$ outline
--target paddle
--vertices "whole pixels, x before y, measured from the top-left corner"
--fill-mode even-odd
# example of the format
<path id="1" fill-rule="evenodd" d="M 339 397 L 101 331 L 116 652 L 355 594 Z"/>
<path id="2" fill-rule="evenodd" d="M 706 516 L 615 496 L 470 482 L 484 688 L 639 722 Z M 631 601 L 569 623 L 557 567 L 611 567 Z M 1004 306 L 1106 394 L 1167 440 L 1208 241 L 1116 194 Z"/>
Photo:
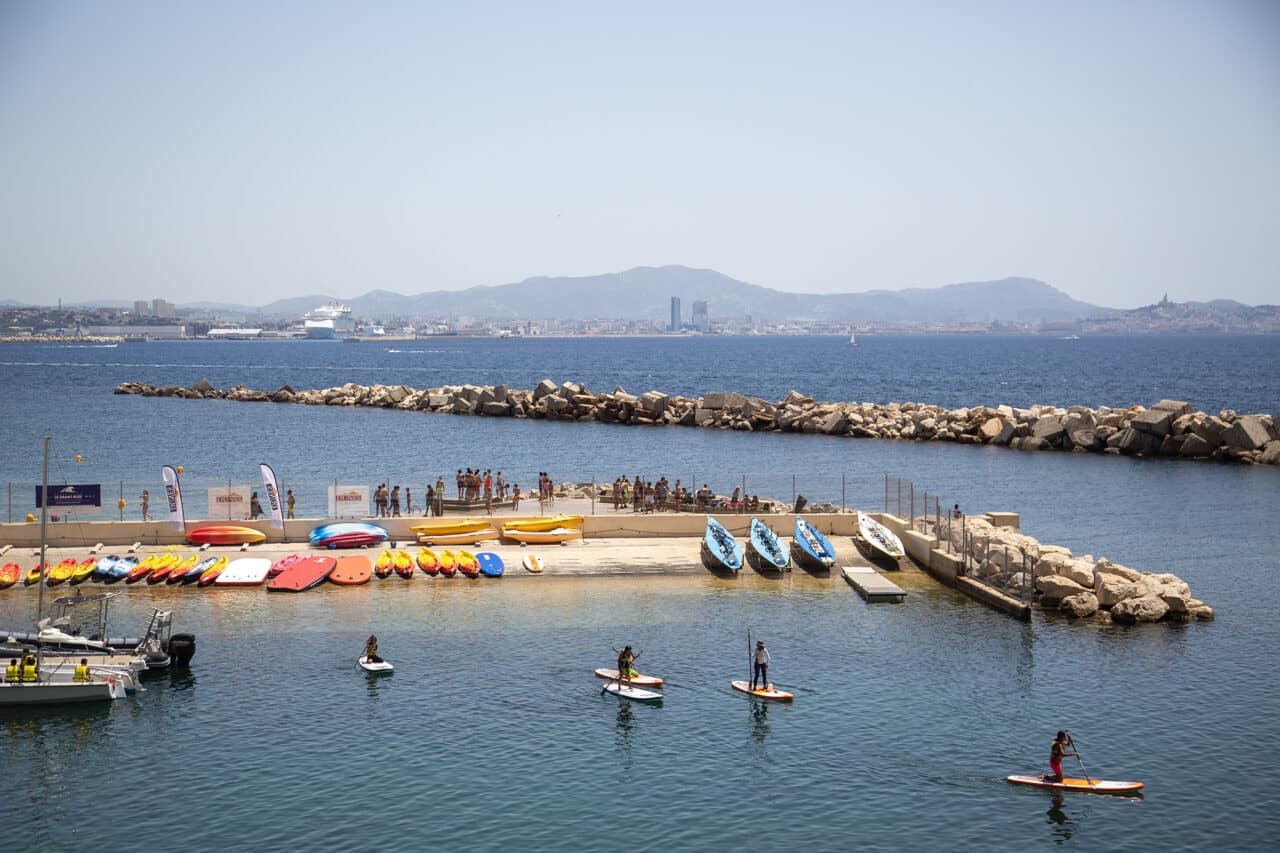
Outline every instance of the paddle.
<path id="1" fill-rule="evenodd" d="M 1090 787 L 1094 787 L 1094 784 L 1088 774 L 1082 759 L 1076 746 L 1071 732 L 1067 730 L 1068 743 L 1074 751 L 1081 768 Z"/>

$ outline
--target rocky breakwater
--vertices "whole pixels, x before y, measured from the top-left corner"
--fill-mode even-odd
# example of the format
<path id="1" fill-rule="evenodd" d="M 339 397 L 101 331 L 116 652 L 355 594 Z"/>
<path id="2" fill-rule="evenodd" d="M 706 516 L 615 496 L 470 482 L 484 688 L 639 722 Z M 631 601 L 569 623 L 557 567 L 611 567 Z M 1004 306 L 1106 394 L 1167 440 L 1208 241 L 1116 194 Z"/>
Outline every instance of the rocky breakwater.
<path id="1" fill-rule="evenodd" d="M 1192 595 L 1189 585 L 1174 574 L 1142 572 L 1092 555 L 1077 556 L 1065 547 L 1042 543 L 1013 529 L 994 526 L 982 517 L 970 517 L 964 526 L 972 538 L 972 552 L 978 567 L 969 574 L 991 585 L 1020 589 L 1031 583 L 1040 607 L 1074 618 L 1091 618 L 1125 624 L 1167 621 L 1177 623 L 1214 620 L 1214 609 Z M 960 549 L 961 526 L 951 525 L 952 549 Z M 946 539 L 946 525 L 942 525 L 940 538 Z M 1032 576 L 1024 575 L 1024 566 Z"/>
<path id="2" fill-rule="evenodd" d="M 579 421 L 635 425 L 674 425 L 741 431 L 801 432 L 852 437 L 988 445 L 1028 451 L 1071 451 L 1163 458 L 1204 459 L 1280 465 L 1280 422 L 1270 414 L 1245 414 L 1224 409 L 1215 415 L 1193 410 L 1187 402 L 1162 400 L 1152 405 L 1124 408 L 979 406 L 951 409 L 920 403 L 823 403 L 793 390 L 779 402 L 719 391 L 695 397 L 672 396 L 655 390 L 635 395 L 618 386 L 612 392 L 594 393 L 579 383 L 544 380 L 531 390 L 469 385 L 419 389 L 404 385 L 345 385 L 322 389 L 297 390 L 287 385 L 271 392 L 238 385 L 223 392 L 202 379 L 190 388 L 127 382 L 115 387 L 115 393 L 186 398 L 389 408 L 444 414 Z"/>

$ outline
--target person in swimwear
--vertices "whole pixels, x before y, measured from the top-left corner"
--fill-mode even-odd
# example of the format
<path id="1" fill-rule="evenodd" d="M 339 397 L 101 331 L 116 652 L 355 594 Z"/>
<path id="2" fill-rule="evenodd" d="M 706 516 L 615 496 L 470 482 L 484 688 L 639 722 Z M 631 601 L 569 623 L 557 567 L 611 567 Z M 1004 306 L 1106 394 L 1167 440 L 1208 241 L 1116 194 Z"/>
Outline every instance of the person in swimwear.
<path id="1" fill-rule="evenodd" d="M 1073 745 L 1069 733 L 1060 730 L 1051 745 L 1051 752 L 1049 761 L 1052 773 L 1044 775 L 1044 781 L 1059 783 L 1063 781 L 1062 758 L 1079 755 L 1074 751 L 1069 751 Z"/>

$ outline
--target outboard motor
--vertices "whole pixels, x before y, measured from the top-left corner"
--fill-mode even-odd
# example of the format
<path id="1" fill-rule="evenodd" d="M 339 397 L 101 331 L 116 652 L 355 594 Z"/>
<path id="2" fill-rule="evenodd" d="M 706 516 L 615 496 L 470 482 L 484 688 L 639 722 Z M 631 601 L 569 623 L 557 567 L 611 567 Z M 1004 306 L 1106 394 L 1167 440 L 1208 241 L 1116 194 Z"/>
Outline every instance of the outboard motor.
<path id="1" fill-rule="evenodd" d="M 171 635 L 168 645 L 168 653 L 174 666 L 188 667 L 196 649 L 196 639 L 194 634 L 180 633 Z"/>

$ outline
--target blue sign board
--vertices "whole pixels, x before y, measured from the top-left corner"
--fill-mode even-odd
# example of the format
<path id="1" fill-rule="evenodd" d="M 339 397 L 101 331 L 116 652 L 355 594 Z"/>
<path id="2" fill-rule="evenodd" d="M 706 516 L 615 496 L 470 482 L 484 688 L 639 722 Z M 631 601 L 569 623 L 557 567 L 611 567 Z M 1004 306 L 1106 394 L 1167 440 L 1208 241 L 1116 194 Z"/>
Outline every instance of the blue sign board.
<path id="1" fill-rule="evenodd" d="M 48 505 L 50 509 L 71 511 L 88 512 L 98 511 L 101 507 L 101 484 L 66 484 L 66 485 L 48 485 Z M 41 486 L 37 485 L 35 489 L 36 509 L 40 508 L 44 505 Z"/>

